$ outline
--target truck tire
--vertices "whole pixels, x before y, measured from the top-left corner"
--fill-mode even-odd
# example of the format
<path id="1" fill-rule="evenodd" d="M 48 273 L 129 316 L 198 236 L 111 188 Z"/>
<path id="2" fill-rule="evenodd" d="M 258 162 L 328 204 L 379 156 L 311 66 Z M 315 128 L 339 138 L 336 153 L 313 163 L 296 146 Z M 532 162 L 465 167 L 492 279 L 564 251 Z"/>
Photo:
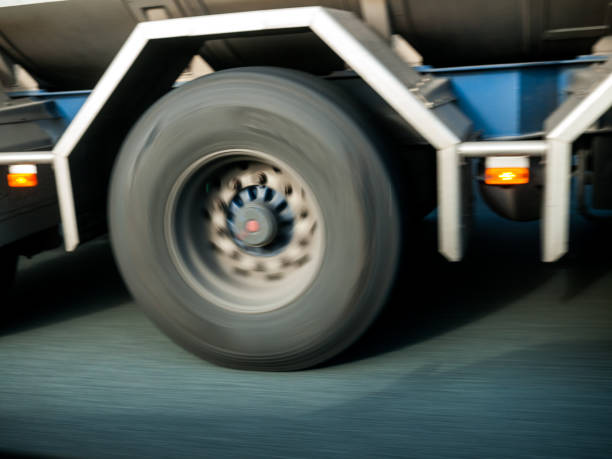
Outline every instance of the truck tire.
<path id="1" fill-rule="evenodd" d="M 379 147 L 356 107 L 329 84 L 306 74 L 282 69 L 246 68 L 219 72 L 184 85 L 163 97 L 142 116 L 126 138 L 114 167 L 109 198 L 110 231 L 113 250 L 129 290 L 155 323 L 178 343 L 207 360 L 229 367 L 263 370 L 295 370 L 313 366 L 339 353 L 354 341 L 374 319 L 384 303 L 394 277 L 399 256 L 400 218 L 396 196 Z"/>

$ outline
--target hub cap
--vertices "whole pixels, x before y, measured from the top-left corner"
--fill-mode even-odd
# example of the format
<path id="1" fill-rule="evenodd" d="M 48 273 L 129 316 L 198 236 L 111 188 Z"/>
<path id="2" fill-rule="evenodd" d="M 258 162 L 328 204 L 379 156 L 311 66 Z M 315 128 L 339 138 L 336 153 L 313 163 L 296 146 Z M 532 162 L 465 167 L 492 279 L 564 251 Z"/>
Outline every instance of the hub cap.
<path id="1" fill-rule="evenodd" d="M 290 207 L 282 194 L 278 193 L 273 189 L 262 185 L 255 185 L 239 191 L 230 203 L 226 218 L 228 227 L 235 243 L 244 250 L 255 255 L 270 255 L 283 248 L 291 240 L 294 218 Z"/>

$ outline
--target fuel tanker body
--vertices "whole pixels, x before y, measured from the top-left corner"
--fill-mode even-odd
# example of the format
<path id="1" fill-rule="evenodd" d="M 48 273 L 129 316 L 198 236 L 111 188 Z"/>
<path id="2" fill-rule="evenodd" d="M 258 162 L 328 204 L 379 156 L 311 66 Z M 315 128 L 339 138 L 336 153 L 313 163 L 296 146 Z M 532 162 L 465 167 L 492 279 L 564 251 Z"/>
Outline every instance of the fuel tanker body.
<path id="1" fill-rule="evenodd" d="M 138 21 L 163 17 L 180 17 L 316 5 L 349 10 L 363 17 L 368 4 L 385 4 L 389 20 L 388 33 L 402 35 L 424 58 L 426 64 L 437 66 L 453 66 L 571 58 L 588 53 L 596 40 L 609 32 L 609 2 L 605 0 L 578 1 L 572 0 L 426 0 L 391 0 L 386 2 L 366 0 L 68 0 L 61 1 L 0 1 L 0 18 L 0 48 L 28 70 L 48 87 L 67 89 L 92 88 Z M 301 69 L 321 75 L 343 67 L 342 62 L 312 34 L 293 34 L 286 37 L 242 38 L 209 41 L 202 49 L 203 56 L 216 69 L 250 65 L 270 65 Z"/>
<path id="2" fill-rule="evenodd" d="M 163 331 L 185 348 L 220 365 L 255 370 L 296 370 L 316 365 L 342 352 L 368 328 L 384 305 L 397 276 L 419 270 L 422 227 L 417 225 L 427 214 L 437 222 L 438 251 L 450 261 L 461 261 L 469 234 L 473 189 L 498 214 L 516 221 L 541 219 L 541 259 L 553 263 L 567 252 L 572 177 L 581 212 L 593 220 L 612 216 L 612 55 L 609 0 L 288 0 L 0 0 L 0 289 L 3 293 L 15 274 L 17 258 L 63 244 L 71 252 L 80 243 L 108 232 L 117 264 L 135 300 Z M 35 90 L 16 89 L 24 76 L 21 66 L 39 83 Z M 198 61 L 204 70 L 198 78 L 185 78 Z M 415 292 L 402 306 L 409 308 L 420 296 Z M 491 270 L 505 260 L 490 260 Z M 420 284 L 403 290 L 418 292 Z"/>

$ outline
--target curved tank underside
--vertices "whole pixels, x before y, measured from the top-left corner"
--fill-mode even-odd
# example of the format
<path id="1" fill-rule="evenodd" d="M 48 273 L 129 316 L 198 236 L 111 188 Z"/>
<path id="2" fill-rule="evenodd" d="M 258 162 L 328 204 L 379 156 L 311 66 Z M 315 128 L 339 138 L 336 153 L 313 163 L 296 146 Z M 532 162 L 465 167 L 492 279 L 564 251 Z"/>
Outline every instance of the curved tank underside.
<path id="1" fill-rule="evenodd" d="M 611 8 L 607 0 L 460 0 L 386 0 L 391 33 L 403 35 L 423 56 L 425 63 L 436 66 L 468 65 L 569 58 L 588 53 L 597 39 L 610 33 Z M 4 53 L 27 69 L 48 88 L 80 89 L 92 87 L 110 62 L 137 22 L 165 16 L 180 17 L 274 8 L 318 5 L 350 10 L 362 16 L 362 2 L 371 0 L 67 0 L 45 1 L 29 0 L 17 6 L 1 6 L 12 2 L 0 2 L 0 47 Z M 202 56 L 216 69 L 246 65 L 275 65 L 306 70 L 320 75 L 343 68 L 343 64 L 315 35 L 304 33 L 277 37 L 251 37 L 208 41 L 202 48 Z"/>

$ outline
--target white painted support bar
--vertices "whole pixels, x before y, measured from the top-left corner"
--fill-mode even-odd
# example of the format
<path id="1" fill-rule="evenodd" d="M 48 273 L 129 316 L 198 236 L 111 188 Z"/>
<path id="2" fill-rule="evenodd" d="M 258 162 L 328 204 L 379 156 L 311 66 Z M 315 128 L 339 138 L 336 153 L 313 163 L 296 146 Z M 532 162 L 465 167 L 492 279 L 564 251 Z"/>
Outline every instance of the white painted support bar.
<path id="1" fill-rule="evenodd" d="M 53 162 L 54 158 L 53 152 L 46 151 L 48 152 L 4 152 L 0 153 L 0 165 L 5 165 L 29 163 L 38 164 L 49 164 Z"/>
<path id="2" fill-rule="evenodd" d="M 54 163 L 62 221 L 67 251 L 78 245 L 78 232 L 68 162 L 67 158 L 122 79 L 138 57 L 149 40 L 190 36 L 200 37 L 226 35 L 234 36 L 246 32 L 303 28 L 312 30 L 351 67 L 422 136 L 438 150 L 439 237 L 440 252 L 453 261 L 461 259 L 463 252 L 462 240 L 461 179 L 460 161 L 462 156 L 527 155 L 546 155 L 545 187 L 542 232 L 544 261 L 554 261 L 566 252 L 568 238 L 571 143 L 612 105 L 612 73 L 605 79 L 549 132 L 546 141 L 492 141 L 460 143 L 458 136 L 410 91 L 415 82 L 415 73 L 406 71 L 406 66 L 380 37 L 350 13 L 317 7 L 300 8 L 225 14 L 142 23 L 136 27 L 52 152 L 0 153 L 0 164 L 13 164 L 21 162 Z"/>
<path id="3" fill-rule="evenodd" d="M 557 260 L 568 251 L 570 197 L 571 171 L 571 143 L 557 140 L 549 140 L 549 151 L 546 157 L 545 170 L 545 180 L 541 230 L 542 236 L 542 260 L 546 262 L 552 262 Z"/>
<path id="4" fill-rule="evenodd" d="M 571 170 L 571 159 L 572 143 L 612 106 L 612 72 L 585 97 L 552 128 L 547 135 L 549 146 L 545 167 L 545 176 L 542 224 L 542 259 L 547 262 L 556 261 L 568 251 L 569 227 Z"/>
<path id="5" fill-rule="evenodd" d="M 75 208 L 71 180 L 68 158 L 61 156 L 56 156 L 54 162 L 55 179 L 63 231 L 64 237 L 64 242 L 66 251 L 71 251 L 75 250 L 79 243 L 79 239 Z"/>
<path id="6" fill-rule="evenodd" d="M 460 155 L 468 157 L 491 156 L 508 156 L 516 154 L 519 155 L 545 155 L 549 144 L 545 141 L 482 141 L 480 142 L 465 142 L 458 145 L 457 150 Z"/>
<path id="7" fill-rule="evenodd" d="M 54 148 L 54 154 L 61 158 L 68 158 L 78 142 L 150 40 L 169 39 L 177 37 L 201 37 L 203 41 L 208 36 L 236 36 L 246 32 L 258 32 L 279 30 L 310 29 L 314 32 L 351 67 L 386 101 L 427 140 L 438 150 L 456 145 L 460 140 L 451 129 L 447 126 L 409 90 L 419 80 L 419 75 L 408 67 L 385 42 L 352 13 L 318 7 L 299 8 L 257 11 L 174 19 L 141 23 L 136 27 Z M 57 159 L 55 163 L 61 212 L 67 249 L 71 251 L 78 243 L 78 233 L 68 166 L 66 162 Z"/>
<path id="8" fill-rule="evenodd" d="M 63 231 L 65 247 L 67 251 L 72 251 L 77 247 L 79 240 L 69 167 L 68 158 L 56 155 L 52 152 L 49 151 L 45 152 L 6 152 L 0 153 L 0 165 L 31 164 L 52 164 L 54 169 L 55 179 Z"/>
<path id="9" fill-rule="evenodd" d="M 546 141 L 482 141 L 480 142 L 467 142 L 461 143 L 456 146 L 438 150 L 437 155 L 438 178 L 438 231 L 439 251 L 450 261 L 460 261 L 463 256 L 463 207 L 461 177 L 461 157 L 470 157 L 502 156 L 521 155 L 545 155 L 549 146 Z"/>
<path id="10" fill-rule="evenodd" d="M 612 106 L 612 73 L 611 73 L 592 91 L 570 112 L 551 130 L 547 136 L 548 139 L 555 139 L 571 143 L 577 138 L 599 118 Z"/>
<path id="11" fill-rule="evenodd" d="M 250 11 L 199 16 L 144 22 L 139 23 L 134 30 L 133 34 L 137 34 L 146 40 L 182 37 L 201 37 L 225 35 L 237 36 L 247 32 L 259 32 L 289 29 L 308 29 L 314 15 L 325 8 L 316 6 L 301 7 Z"/>
<path id="12" fill-rule="evenodd" d="M 322 9 L 317 10 L 310 25 L 311 29 L 334 51 L 403 118 L 422 136 L 437 149 L 443 149 L 457 144 L 461 141 L 450 128 L 445 124 L 410 91 L 410 86 L 415 83 L 409 80 L 415 76 L 385 42 L 351 13 Z"/>
<path id="13" fill-rule="evenodd" d="M 463 255 L 462 204 L 460 157 L 457 152 L 456 147 L 453 146 L 437 151 L 437 162 L 438 210 L 438 234 L 439 252 L 450 261 L 460 261 Z"/>
<path id="14" fill-rule="evenodd" d="M 0 0 L 0 8 L 8 7 L 21 6 L 33 4 L 65 1 L 67 0 Z"/>
<path id="15" fill-rule="evenodd" d="M 96 85 L 94 89 L 58 141 L 54 148 L 54 153 L 59 156 L 68 157 L 105 103 L 109 99 L 120 82 L 143 49 L 147 41 L 137 31 L 138 25 L 135 30 L 129 37 Z"/>

